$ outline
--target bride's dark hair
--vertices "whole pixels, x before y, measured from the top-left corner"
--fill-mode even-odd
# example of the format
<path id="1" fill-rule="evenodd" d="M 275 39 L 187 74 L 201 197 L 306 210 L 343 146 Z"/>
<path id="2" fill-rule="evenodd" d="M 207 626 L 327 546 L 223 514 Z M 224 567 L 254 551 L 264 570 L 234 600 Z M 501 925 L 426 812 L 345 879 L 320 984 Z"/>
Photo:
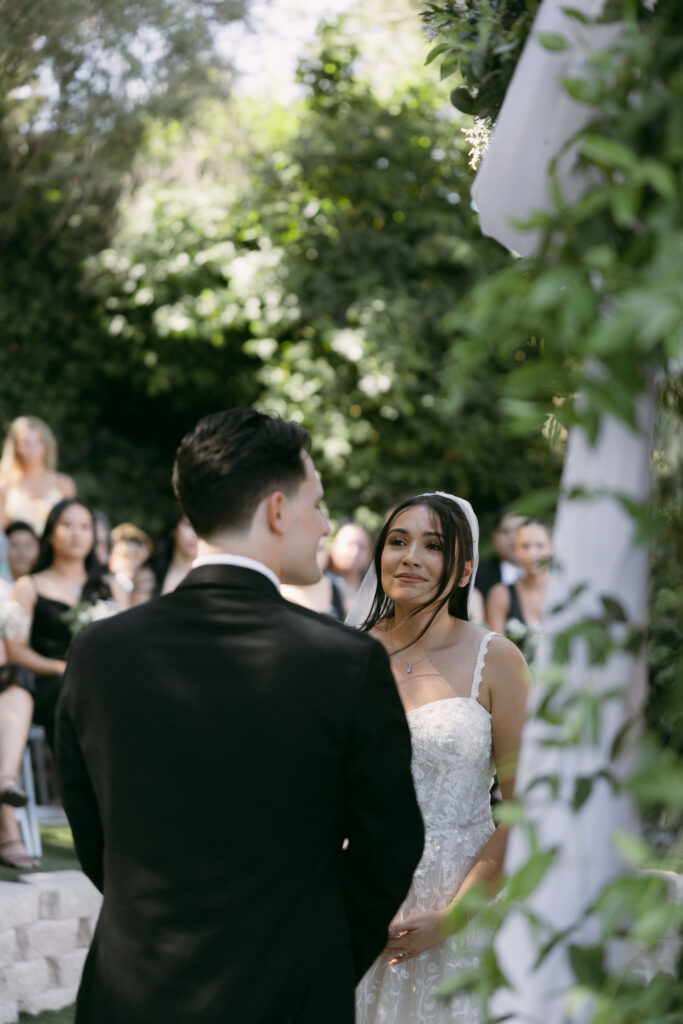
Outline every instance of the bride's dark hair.
<path id="1" fill-rule="evenodd" d="M 394 603 L 384 592 L 381 579 L 381 558 L 388 536 L 397 517 L 407 509 L 422 505 L 427 506 L 439 525 L 438 532 L 442 535 L 443 569 L 435 595 L 412 611 L 410 615 L 416 615 L 432 607 L 434 609 L 427 623 L 412 643 L 423 637 L 441 609 L 447 604 L 449 615 L 468 621 L 468 600 L 471 584 L 471 579 L 465 587 L 458 586 L 465 569 L 465 562 L 474 558 L 472 533 L 466 515 L 458 503 L 436 494 L 425 494 L 406 499 L 394 508 L 381 530 L 376 543 L 373 558 L 377 581 L 374 597 L 367 617 L 360 627 L 363 631 L 369 631 L 382 620 L 392 618 L 394 614 Z"/>

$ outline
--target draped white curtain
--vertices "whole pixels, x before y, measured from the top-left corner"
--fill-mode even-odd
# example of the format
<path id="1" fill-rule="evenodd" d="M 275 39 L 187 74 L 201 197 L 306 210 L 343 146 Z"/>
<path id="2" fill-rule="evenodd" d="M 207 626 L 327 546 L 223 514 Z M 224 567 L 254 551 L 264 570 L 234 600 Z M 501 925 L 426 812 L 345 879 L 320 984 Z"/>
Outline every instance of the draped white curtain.
<path id="1" fill-rule="evenodd" d="M 525 729 L 518 773 L 519 793 L 536 777 L 558 775 L 562 781 L 556 798 L 545 783 L 531 790 L 529 810 L 543 849 L 559 848 L 559 855 L 527 906 L 554 930 L 563 930 L 578 921 L 603 886 L 623 869 L 612 839 L 616 830 L 639 831 L 634 805 L 626 794 L 616 796 L 607 781 L 600 779 L 578 813 L 571 806 L 576 780 L 604 769 L 623 778 L 630 766 L 630 745 L 616 761 L 609 756 L 613 742 L 626 722 L 639 716 L 644 701 L 646 684 L 645 659 L 620 653 L 612 656 L 604 666 L 590 666 L 584 648 L 577 644 L 566 670 L 562 698 L 582 693 L 597 695 L 616 690 L 619 696 L 604 703 L 596 742 L 573 746 L 548 746 L 543 743 L 555 730 L 531 716 Z M 610 491 L 643 502 L 649 490 L 654 401 L 650 394 L 641 401 L 639 428 L 636 432 L 608 416 L 603 423 L 597 445 L 591 446 L 581 428 L 571 431 L 561 487 L 565 494 L 576 488 L 605 495 L 594 500 L 566 497 L 561 498 L 552 540 L 557 567 L 551 573 L 546 604 L 547 610 L 564 603 L 579 583 L 586 586 L 580 597 L 559 613 L 546 612 L 544 627 L 546 634 L 534 669 L 540 673 L 548 662 L 553 636 L 576 621 L 602 612 L 601 594 L 620 602 L 630 621 L 644 625 L 647 612 L 648 553 L 644 547 L 635 543 L 635 521 Z M 499 994 L 494 1005 L 496 1014 L 510 1014 L 514 1024 L 556 1024 L 572 1019 L 565 1007 L 566 991 L 574 982 L 567 958 L 566 943 L 560 943 L 537 970 L 533 968 L 538 950 L 521 913 L 513 913 L 497 937 L 496 946 L 502 970 L 513 987 Z M 506 873 L 514 872 L 525 862 L 528 852 L 525 833 L 512 830 L 506 861 Z M 596 939 L 589 920 L 568 941 L 590 943 Z M 532 691 L 532 708 L 541 695 Z"/>
<path id="2" fill-rule="evenodd" d="M 515 222 L 523 222 L 534 212 L 552 208 L 552 188 L 548 171 L 554 158 L 558 157 L 557 175 L 566 201 L 575 200 L 585 187 L 586 179 L 571 168 L 575 155 L 571 147 L 559 154 L 566 141 L 588 122 L 593 108 L 572 99 L 561 84 L 564 78 L 581 76 L 588 54 L 607 47 L 621 31 L 618 23 L 599 26 L 582 24 L 563 11 L 568 6 L 590 18 L 599 16 L 606 0 L 543 0 L 497 119 L 492 138 L 472 188 L 472 196 L 479 213 L 481 229 L 517 254 L 530 255 L 539 243 L 538 231 L 518 228 Z M 566 50 L 550 50 L 541 44 L 540 37 L 547 35 L 562 36 L 567 42 Z"/>
<path id="3" fill-rule="evenodd" d="M 530 813 L 536 825 L 542 849 L 559 848 L 558 857 L 527 905 L 554 931 L 577 923 L 600 889 L 623 869 L 612 839 L 616 830 L 638 831 L 635 809 L 626 795 L 617 797 L 606 781 L 599 780 L 578 813 L 571 806 L 577 780 L 605 768 L 622 777 L 628 768 L 628 751 L 615 763 L 610 762 L 611 745 L 624 724 L 642 710 L 646 683 L 644 658 L 615 653 L 602 667 L 589 665 L 584 647 L 576 643 L 565 671 L 562 696 L 616 690 L 620 696 L 605 703 L 596 741 L 577 746 L 546 746 L 550 727 L 531 716 L 524 731 L 518 776 L 520 794 L 534 778 L 558 775 L 562 783 L 555 798 L 546 784 L 532 790 Z M 635 544 L 634 521 L 614 494 L 626 495 L 638 503 L 648 499 L 655 392 L 653 385 L 640 404 L 638 429 L 633 430 L 611 417 L 604 418 L 597 443 L 592 445 L 580 427 L 570 431 L 553 542 L 556 566 L 551 572 L 546 602 L 545 637 L 535 666 L 541 671 L 549 663 L 552 638 L 572 623 L 602 611 L 601 594 L 620 602 L 631 621 L 644 624 L 647 611 L 648 554 L 643 547 Z M 553 206 L 548 168 L 568 139 L 588 121 L 592 108 L 572 101 L 562 87 L 562 78 L 580 74 L 587 52 L 608 46 L 620 27 L 583 25 L 563 12 L 567 0 L 544 0 L 508 91 L 473 190 L 483 231 L 520 255 L 534 252 L 539 234 L 520 230 L 514 223 Z M 495 940 L 501 967 L 513 987 L 497 994 L 493 1008 L 495 1016 L 508 1014 L 511 1024 L 557 1024 L 583 1016 L 567 1009 L 566 994 L 575 981 L 568 961 L 567 942 L 561 942 L 536 970 L 537 944 L 520 912 L 512 914 Z M 573 170 L 571 148 L 558 159 L 557 178 L 567 200 L 577 199 L 588 182 Z M 510 874 L 523 865 L 529 854 L 525 832 L 512 830 L 505 869 Z M 570 42 L 565 50 L 548 50 L 537 41 L 540 33 L 559 34 Z M 602 11 L 603 0 L 572 0 L 570 6 L 593 18 Z M 596 939 L 588 920 L 568 942 L 589 942 Z M 549 611 L 564 603 L 578 585 L 585 586 L 580 597 L 559 613 Z M 576 487 L 602 495 L 590 501 L 569 496 Z M 540 698 L 532 692 L 532 704 Z"/>

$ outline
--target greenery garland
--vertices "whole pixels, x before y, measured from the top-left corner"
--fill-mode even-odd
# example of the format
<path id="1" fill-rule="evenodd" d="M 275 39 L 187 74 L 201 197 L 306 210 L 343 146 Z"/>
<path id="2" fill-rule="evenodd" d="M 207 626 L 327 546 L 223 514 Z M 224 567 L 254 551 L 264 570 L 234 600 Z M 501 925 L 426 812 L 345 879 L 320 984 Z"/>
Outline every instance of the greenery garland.
<path id="1" fill-rule="evenodd" d="M 675 1020 L 683 1002 L 682 982 L 658 974 L 611 969 L 609 951 L 614 940 L 630 939 L 646 954 L 661 951 L 683 923 L 682 907 L 667 897 L 666 877 L 641 870 L 655 866 L 681 870 L 681 847 L 673 844 L 683 813 L 683 762 L 681 758 L 681 611 L 680 528 L 681 524 L 679 359 L 683 305 L 683 44 L 680 5 L 674 0 L 644 5 L 626 1 L 608 6 L 601 19 L 623 21 L 623 33 L 609 51 L 593 58 L 585 76 L 563 82 L 570 95 L 590 108 L 590 122 L 573 141 L 578 169 L 590 172 L 591 186 L 577 203 L 567 203 L 556 186 L 554 210 L 532 218 L 544 237 L 537 255 L 500 270 L 476 286 L 447 319 L 452 334 L 451 399 L 454 409 L 463 399 L 460 381 L 476 373 L 494 352 L 503 358 L 518 357 L 517 367 L 502 380 L 498 399 L 507 412 L 510 428 L 523 434 L 544 429 L 560 439 L 573 424 L 581 424 L 594 440 L 606 415 L 634 426 L 638 404 L 653 376 L 660 382 L 661 399 L 655 458 L 656 500 L 642 507 L 621 499 L 637 522 L 638 541 L 652 545 L 654 570 L 649 637 L 652 689 L 647 718 L 652 731 L 640 742 L 640 761 L 628 784 L 650 824 L 650 844 L 625 835 L 619 842 L 633 870 L 608 885 L 589 910 L 600 935 L 590 947 L 539 927 L 539 963 L 562 941 L 567 942 L 576 988 L 569 994 L 568 1019 L 581 1010 L 593 1024 L 650 1024 Z M 496 115 L 529 30 L 536 3 L 463 2 L 429 4 L 424 15 L 437 43 L 427 59 L 441 63 L 442 76 L 458 72 L 463 82 L 452 94 L 454 104 L 481 118 Z M 644 638 L 617 603 L 606 598 L 603 613 L 557 640 L 554 677 L 538 682 L 548 690 L 539 715 L 557 732 L 557 742 L 583 743 L 600 724 L 602 704 L 588 693 L 566 700 L 561 671 L 575 643 L 588 640 L 593 664 L 601 664 L 621 645 L 636 651 Z M 474 915 L 478 926 L 499 927 L 510 907 L 522 908 L 553 862 L 553 851 L 541 849 L 524 810 L 525 794 L 517 804 L 502 810 L 504 821 L 528 830 L 531 855 L 526 866 L 507 880 L 506 897 L 491 904 L 483 893 L 468 895 L 452 915 L 454 931 L 467 926 Z M 454 978 L 450 991 L 474 987 L 486 1006 L 491 995 L 505 983 L 494 950 L 489 949 L 478 973 Z M 579 811 L 598 778 L 589 775 L 577 783 L 573 807 Z M 564 47 L 564 39 L 554 36 L 543 41 L 550 50 Z M 561 779 L 540 780 L 559 788 Z"/>

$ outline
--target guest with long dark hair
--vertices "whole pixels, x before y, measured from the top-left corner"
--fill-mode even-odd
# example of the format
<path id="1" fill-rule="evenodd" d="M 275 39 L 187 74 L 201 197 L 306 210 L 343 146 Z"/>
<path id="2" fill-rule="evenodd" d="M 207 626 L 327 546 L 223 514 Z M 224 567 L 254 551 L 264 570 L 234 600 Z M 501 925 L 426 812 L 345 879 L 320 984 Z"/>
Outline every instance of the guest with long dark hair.
<path id="1" fill-rule="evenodd" d="M 100 602 L 112 602 L 106 611 L 113 611 L 113 599 L 125 600 L 104 577 L 104 569 L 94 553 L 94 514 L 85 502 L 77 498 L 68 498 L 55 505 L 48 515 L 37 561 L 31 573 L 18 579 L 4 609 L 4 633 L 8 659 L 15 671 L 6 676 L 6 686 L 0 694 L 0 803 L 13 807 L 26 803 L 26 795 L 18 784 L 19 764 L 32 721 L 44 727 L 48 743 L 52 746 L 54 739 L 54 715 L 72 635 L 79 628 L 78 615 Z M 13 814 L 4 813 L 0 825 L 0 862 L 19 868 L 31 867 L 32 862 L 21 842 Z"/>
<path id="2" fill-rule="evenodd" d="M 169 520 L 166 528 L 155 545 L 151 557 L 137 570 L 130 599 L 130 607 L 141 604 L 154 597 L 173 591 L 190 570 L 197 555 L 198 539 L 193 527 L 178 504 Z"/>

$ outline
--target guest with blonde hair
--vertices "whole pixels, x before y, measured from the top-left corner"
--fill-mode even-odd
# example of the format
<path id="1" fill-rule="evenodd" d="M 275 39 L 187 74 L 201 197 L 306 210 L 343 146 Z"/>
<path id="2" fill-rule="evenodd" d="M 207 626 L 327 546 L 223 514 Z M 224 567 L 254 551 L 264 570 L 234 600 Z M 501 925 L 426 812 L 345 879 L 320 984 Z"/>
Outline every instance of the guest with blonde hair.
<path id="1" fill-rule="evenodd" d="M 38 535 L 42 534 L 50 510 L 62 499 L 75 496 L 76 488 L 72 478 L 57 471 L 57 445 L 53 432 L 43 420 L 34 416 L 20 416 L 11 423 L 3 446 L 0 462 L 0 529 L 4 530 L 10 523 L 17 521 L 28 522 Z"/>

